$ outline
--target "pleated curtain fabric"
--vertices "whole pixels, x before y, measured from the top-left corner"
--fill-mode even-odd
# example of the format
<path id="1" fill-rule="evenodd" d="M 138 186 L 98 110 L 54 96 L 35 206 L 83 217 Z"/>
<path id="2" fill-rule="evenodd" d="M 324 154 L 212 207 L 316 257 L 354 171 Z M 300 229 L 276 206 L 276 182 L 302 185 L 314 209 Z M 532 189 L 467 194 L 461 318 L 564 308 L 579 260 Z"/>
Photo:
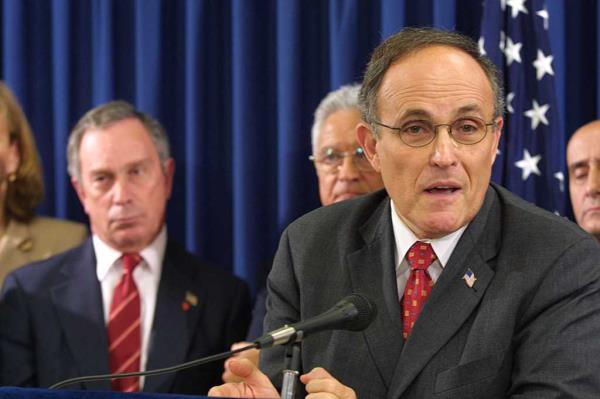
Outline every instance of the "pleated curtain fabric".
<path id="1" fill-rule="evenodd" d="M 92 107 L 113 99 L 124 99 L 158 118 L 166 126 L 177 167 L 167 217 L 169 236 L 205 260 L 230 271 L 248 281 L 254 293 L 265 283 L 266 271 L 263 265 L 273 258 L 281 232 L 292 220 L 319 206 L 318 188 L 313 165 L 306 159 L 311 152 L 310 129 L 315 108 L 327 92 L 361 80 L 369 56 L 377 43 L 406 26 L 430 26 L 457 30 L 479 39 L 482 16 L 482 0 L 326 0 L 320 1 L 286 0 L 249 1 L 245 0 L 134 0 L 44 1 L 0 0 L 0 76 L 15 92 L 31 122 L 44 167 L 46 196 L 38 211 L 42 214 L 84 221 L 88 220 L 69 181 L 65 151 L 67 136 L 79 118 Z M 568 136 L 579 126 L 600 116 L 600 29 L 600 7 L 597 1 L 548 0 L 549 27 L 561 120 L 561 132 Z M 503 128 L 505 139 L 521 140 L 522 132 Z M 537 17 L 539 9 L 529 8 L 528 13 Z"/>

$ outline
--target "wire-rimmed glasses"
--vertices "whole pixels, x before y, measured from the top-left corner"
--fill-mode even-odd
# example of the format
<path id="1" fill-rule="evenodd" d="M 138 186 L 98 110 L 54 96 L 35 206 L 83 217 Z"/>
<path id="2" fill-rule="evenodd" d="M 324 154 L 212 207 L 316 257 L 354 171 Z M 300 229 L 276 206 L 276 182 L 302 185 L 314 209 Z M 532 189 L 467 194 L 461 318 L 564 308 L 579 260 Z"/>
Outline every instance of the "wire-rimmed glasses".
<path id="1" fill-rule="evenodd" d="M 337 173 L 341 168 L 346 157 L 352 157 L 353 162 L 356 169 L 362 172 L 375 172 L 371 165 L 364 152 L 363 148 L 357 147 L 351 151 L 339 151 L 333 148 L 329 147 L 323 149 L 319 155 L 312 155 L 307 158 L 312 161 L 320 168 L 327 173 Z"/>
<path id="2" fill-rule="evenodd" d="M 470 117 L 462 117 L 448 124 L 435 124 L 428 120 L 412 120 L 408 121 L 399 127 L 393 127 L 382 123 L 374 119 L 371 123 L 393 130 L 405 144 L 412 147 L 422 147 L 431 143 L 435 138 L 439 127 L 444 126 L 448 127 L 448 132 L 453 139 L 460 144 L 473 145 L 478 143 L 483 140 L 487 133 L 490 126 L 496 128 L 496 122 L 485 123 L 485 121 L 477 117 L 468 116 Z"/>

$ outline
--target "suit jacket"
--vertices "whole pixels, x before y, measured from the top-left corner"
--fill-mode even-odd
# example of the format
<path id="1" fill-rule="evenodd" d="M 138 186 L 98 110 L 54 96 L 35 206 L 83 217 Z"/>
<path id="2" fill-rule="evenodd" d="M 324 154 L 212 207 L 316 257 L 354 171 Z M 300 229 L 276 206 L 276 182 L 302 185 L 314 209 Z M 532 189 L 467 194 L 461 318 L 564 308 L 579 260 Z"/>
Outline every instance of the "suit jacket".
<path id="1" fill-rule="evenodd" d="M 0 242 L 0 286 L 8 273 L 20 266 L 44 259 L 79 245 L 88 237 L 87 227 L 82 224 L 64 220 L 44 217 L 35 217 L 28 223 L 24 223 L 14 220 L 9 221 L 6 231 Z"/>
<path id="2" fill-rule="evenodd" d="M 6 278 L 0 299 L 0 385 L 47 387 L 59 381 L 73 377 L 109 373 L 107 337 L 100 286 L 95 270 L 96 262 L 91 238 L 81 246 L 46 260 L 20 268 Z M 229 350 L 231 344 L 245 338 L 250 316 L 250 299 L 246 284 L 225 272 L 209 267 L 181 248 L 168 242 L 158 292 L 153 324 L 148 351 L 147 370 L 166 367 Z M 143 390 L 147 392 L 167 392 L 193 394 L 205 394 L 211 386 L 219 383 L 223 362 L 215 362 L 173 374 L 146 377 Z M 69 387 L 83 389 L 110 390 L 110 381 L 102 381 Z"/>
<path id="3" fill-rule="evenodd" d="M 264 319 L 266 312 L 266 299 L 267 293 L 266 288 L 263 287 L 257 294 L 254 302 L 254 306 L 252 312 L 252 316 L 251 321 L 246 339 L 248 341 L 253 341 L 260 337 L 263 333 L 263 325 Z"/>
<path id="4" fill-rule="evenodd" d="M 302 344 L 302 372 L 317 366 L 325 367 L 338 379 L 355 390 L 360 399 L 451 398 L 599 398 L 600 392 L 600 245 L 574 224 L 529 204 L 497 186 L 490 185 L 482 208 L 464 232 L 429 297 L 406 342 L 402 339 L 402 322 L 394 266 L 394 243 L 389 198 L 383 191 L 358 199 L 319 209 L 297 220 L 283 234 L 268 283 L 267 315 L 264 327 L 269 330 L 319 314 L 350 293 L 359 292 L 371 299 L 378 309 L 377 317 L 364 332 L 330 331 L 307 337 Z M 281 348 L 261 351 L 261 367 L 277 382 L 282 367 L 283 352 Z M 471 289 L 462 278 L 470 268 L 477 279 Z"/>

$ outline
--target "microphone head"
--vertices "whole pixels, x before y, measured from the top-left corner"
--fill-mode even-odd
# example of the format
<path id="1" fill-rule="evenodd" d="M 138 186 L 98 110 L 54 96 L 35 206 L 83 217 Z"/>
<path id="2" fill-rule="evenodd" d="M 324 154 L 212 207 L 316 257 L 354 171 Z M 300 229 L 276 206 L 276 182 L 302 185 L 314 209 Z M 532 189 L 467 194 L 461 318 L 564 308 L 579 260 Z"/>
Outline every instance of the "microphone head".
<path id="1" fill-rule="evenodd" d="M 348 313 L 345 321 L 340 329 L 355 331 L 361 331 L 367 328 L 374 319 L 377 313 L 377 308 L 368 298 L 361 294 L 354 293 L 347 296 L 337 303 L 333 308 L 343 308 Z"/>

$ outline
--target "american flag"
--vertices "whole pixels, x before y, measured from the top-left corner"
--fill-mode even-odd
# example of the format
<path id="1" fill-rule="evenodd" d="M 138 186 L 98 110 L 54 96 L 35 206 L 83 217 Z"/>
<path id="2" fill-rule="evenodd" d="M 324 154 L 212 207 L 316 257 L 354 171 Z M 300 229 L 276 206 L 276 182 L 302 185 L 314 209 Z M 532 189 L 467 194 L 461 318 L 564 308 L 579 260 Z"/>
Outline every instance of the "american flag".
<path id="1" fill-rule="evenodd" d="M 469 288 L 473 288 L 474 285 L 477 279 L 475 276 L 475 275 L 471 269 L 469 267 L 463 276 L 463 280 L 464 278 L 465 282 Z"/>
<path id="2" fill-rule="evenodd" d="M 480 51 L 491 59 L 504 75 L 507 113 L 492 179 L 523 198 L 557 214 L 565 215 L 567 205 L 565 187 L 565 138 L 560 129 L 552 55 L 548 32 L 549 26 L 549 13 L 543 0 L 484 0 L 481 33 L 479 43 Z"/>

